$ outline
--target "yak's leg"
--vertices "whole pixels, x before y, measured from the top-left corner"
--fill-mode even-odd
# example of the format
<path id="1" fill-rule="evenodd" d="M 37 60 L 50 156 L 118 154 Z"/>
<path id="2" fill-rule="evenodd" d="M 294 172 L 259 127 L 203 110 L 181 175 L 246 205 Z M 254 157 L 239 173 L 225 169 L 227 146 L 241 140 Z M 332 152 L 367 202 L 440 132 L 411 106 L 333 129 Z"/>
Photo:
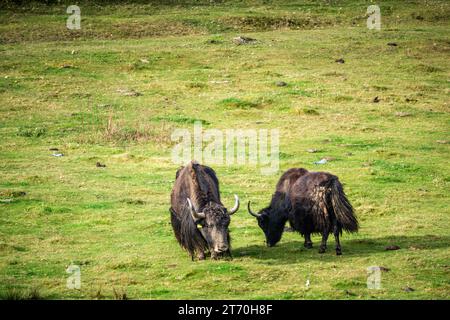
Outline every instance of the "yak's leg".
<path id="1" fill-rule="evenodd" d="M 340 255 L 342 254 L 340 242 L 339 237 L 340 232 L 339 228 L 337 224 L 335 224 L 333 229 L 333 233 L 335 238 L 336 248 L 336 255 Z"/>
<path id="2" fill-rule="evenodd" d="M 313 247 L 313 244 L 311 240 L 311 234 L 309 233 L 305 233 L 305 239 L 304 246 L 305 248 L 310 249 Z"/>
<path id="3" fill-rule="evenodd" d="M 329 235 L 329 231 L 327 230 L 322 233 L 322 239 L 321 244 L 319 249 L 319 253 L 324 253 L 326 251 L 328 235 Z"/>

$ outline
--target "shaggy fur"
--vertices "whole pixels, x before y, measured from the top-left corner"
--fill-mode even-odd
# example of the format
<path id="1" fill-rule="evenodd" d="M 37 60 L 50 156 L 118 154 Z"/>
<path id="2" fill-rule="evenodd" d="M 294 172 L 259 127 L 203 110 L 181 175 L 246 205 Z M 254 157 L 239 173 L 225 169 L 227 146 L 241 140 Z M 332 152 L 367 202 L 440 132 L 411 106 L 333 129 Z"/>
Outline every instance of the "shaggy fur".
<path id="1" fill-rule="evenodd" d="M 196 255 L 199 259 L 203 259 L 209 250 L 214 258 L 219 256 L 213 250 L 214 245 L 219 241 L 223 247 L 229 247 L 222 255 L 230 255 L 230 241 L 228 227 L 230 220 L 227 210 L 222 204 L 220 199 L 219 184 L 217 177 L 213 169 L 209 167 L 201 165 L 195 162 L 192 162 L 185 167 L 182 167 L 177 171 L 175 184 L 171 194 L 171 221 L 175 236 L 181 247 L 188 251 L 193 260 Z M 187 198 L 191 199 L 194 209 L 198 212 L 204 212 L 205 218 L 198 221 L 194 221 L 187 203 Z"/>
<path id="2" fill-rule="evenodd" d="M 302 168 L 292 168 L 283 173 L 276 186 L 276 189 L 273 195 L 269 206 L 259 211 L 257 220 L 258 224 L 265 234 L 266 238 L 266 242 L 268 246 L 273 246 L 281 239 L 284 227 L 285 224 L 288 218 L 288 213 L 290 209 L 290 204 L 287 195 L 289 193 L 292 186 L 298 179 L 300 177 L 307 173 L 308 171 Z"/>
<path id="3" fill-rule="evenodd" d="M 293 227 L 304 235 L 306 233 L 321 233 L 326 230 L 331 230 L 335 221 L 340 232 L 343 230 L 350 232 L 354 232 L 358 230 L 358 222 L 353 212 L 353 208 L 349 202 L 337 177 L 328 173 L 320 172 L 310 172 L 299 179 L 298 179 L 291 189 L 288 195 L 291 205 L 289 217 L 289 221 L 294 224 Z"/>
<path id="4" fill-rule="evenodd" d="M 305 238 L 305 247 L 312 248 L 311 236 L 314 232 L 322 234 L 322 240 L 319 252 L 324 253 L 329 233 L 333 233 L 336 243 L 336 254 L 341 254 L 339 238 L 343 231 L 352 232 L 358 231 L 358 221 L 339 181 L 338 177 L 324 172 L 309 172 L 303 168 L 289 169 L 280 179 L 277 185 L 277 190 L 272 197 L 271 205 L 259 212 L 258 223 L 265 233 L 267 244 L 272 247 L 281 239 L 285 224 L 288 220 L 292 228 L 302 234 Z"/>
<path id="5" fill-rule="evenodd" d="M 292 168 L 283 173 L 278 182 L 276 186 L 276 193 L 286 194 L 289 193 L 290 189 L 295 182 L 302 176 L 308 173 L 307 169 L 301 168 Z"/>
<path id="6" fill-rule="evenodd" d="M 187 206 L 182 215 L 178 216 L 174 210 L 170 208 L 171 217 L 171 221 L 175 236 L 180 245 L 190 254 L 192 259 L 193 259 L 195 255 L 208 250 L 208 247 L 206 241 L 202 236 L 195 224 L 188 209 Z"/>

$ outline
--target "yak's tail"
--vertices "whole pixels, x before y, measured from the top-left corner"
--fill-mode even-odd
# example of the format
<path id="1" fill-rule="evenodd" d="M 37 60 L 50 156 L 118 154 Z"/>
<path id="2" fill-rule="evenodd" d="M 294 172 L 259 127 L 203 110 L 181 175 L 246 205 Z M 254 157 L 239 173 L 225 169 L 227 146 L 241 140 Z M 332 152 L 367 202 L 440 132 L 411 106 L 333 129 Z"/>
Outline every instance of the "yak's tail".
<path id="1" fill-rule="evenodd" d="M 330 186 L 330 197 L 331 203 L 335 216 L 341 227 L 344 231 L 351 232 L 357 232 L 359 227 L 358 223 L 357 218 L 354 213 L 353 208 L 346 196 L 342 186 L 338 179 L 333 179 L 333 180 Z"/>

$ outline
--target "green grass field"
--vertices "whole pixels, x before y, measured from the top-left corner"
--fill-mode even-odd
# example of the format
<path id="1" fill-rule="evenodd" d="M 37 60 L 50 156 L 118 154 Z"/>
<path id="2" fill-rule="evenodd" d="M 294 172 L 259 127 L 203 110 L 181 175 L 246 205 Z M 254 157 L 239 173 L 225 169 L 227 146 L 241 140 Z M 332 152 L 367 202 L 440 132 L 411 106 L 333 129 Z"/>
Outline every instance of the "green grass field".
<path id="1" fill-rule="evenodd" d="M 450 3 L 446 1 L 416 1 L 380 1 L 382 23 L 380 31 L 366 29 L 366 10 L 371 1 L 197 1 L 175 5 L 142 4 L 90 5 L 81 3 L 81 30 L 66 29 L 66 5 L 27 5 L 0 8 L 0 297 L 6 299 L 373 299 L 450 299 L 450 156 L 449 74 L 450 58 Z M 261 175 L 259 167 L 231 165 L 212 165 L 219 176 L 224 204 L 231 208 L 236 192 L 244 205 L 233 217 L 230 226 L 234 259 L 230 261 L 192 261 L 174 239 L 169 216 L 169 198 L 178 165 L 173 163 L 171 134 L 177 127 L 192 130 L 195 120 L 202 120 L 204 129 L 280 129 L 280 171 L 274 175 Z M 267 205 L 281 172 L 292 167 L 303 167 L 313 171 L 327 171 L 339 176 L 360 220 L 360 233 L 342 236 L 343 256 L 335 256 L 332 238 L 324 255 L 317 254 L 320 237 L 314 237 L 314 250 L 303 249 L 303 237 L 286 232 L 277 247 L 265 248 L 263 233 L 246 210 L 246 202 L 251 199 L 255 210 Z M 81 290 L 66 288 L 66 269 L 71 263 L 81 266 Z M 368 266 L 384 266 L 380 290 L 368 290 L 366 283 Z M 236 45 L 231 40 L 240 34 L 257 39 L 255 44 Z M 321 166 L 313 163 L 327 156 L 333 160 Z M 51 148 L 58 148 L 64 157 L 54 157 Z M 384 250 L 389 245 L 398 245 L 399 251 Z M 288 86 L 278 87 L 276 81 L 285 81 Z M 134 90 L 141 95 L 123 95 Z M 334 62 L 343 57 L 345 64 Z"/>

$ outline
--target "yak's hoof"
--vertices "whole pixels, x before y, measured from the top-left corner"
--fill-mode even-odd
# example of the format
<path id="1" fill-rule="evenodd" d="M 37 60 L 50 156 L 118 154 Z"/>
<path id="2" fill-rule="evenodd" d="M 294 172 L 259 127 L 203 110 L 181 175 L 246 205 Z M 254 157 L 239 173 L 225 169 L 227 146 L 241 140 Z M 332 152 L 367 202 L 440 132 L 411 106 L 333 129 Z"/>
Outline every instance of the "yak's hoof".
<path id="1" fill-rule="evenodd" d="M 309 249 L 313 248 L 313 244 L 311 243 L 305 243 L 304 246 L 305 248 Z"/>
<path id="2" fill-rule="evenodd" d="M 342 253 L 341 249 L 336 249 L 336 255 L 342 255 Z"/>
<path id="3" fill-rule="evenodd" d="M 318 252 L 320 253 L 318 254 L 322 254 L 325 253 L 326 249 L 327 248 L 320 247 Z"/>

